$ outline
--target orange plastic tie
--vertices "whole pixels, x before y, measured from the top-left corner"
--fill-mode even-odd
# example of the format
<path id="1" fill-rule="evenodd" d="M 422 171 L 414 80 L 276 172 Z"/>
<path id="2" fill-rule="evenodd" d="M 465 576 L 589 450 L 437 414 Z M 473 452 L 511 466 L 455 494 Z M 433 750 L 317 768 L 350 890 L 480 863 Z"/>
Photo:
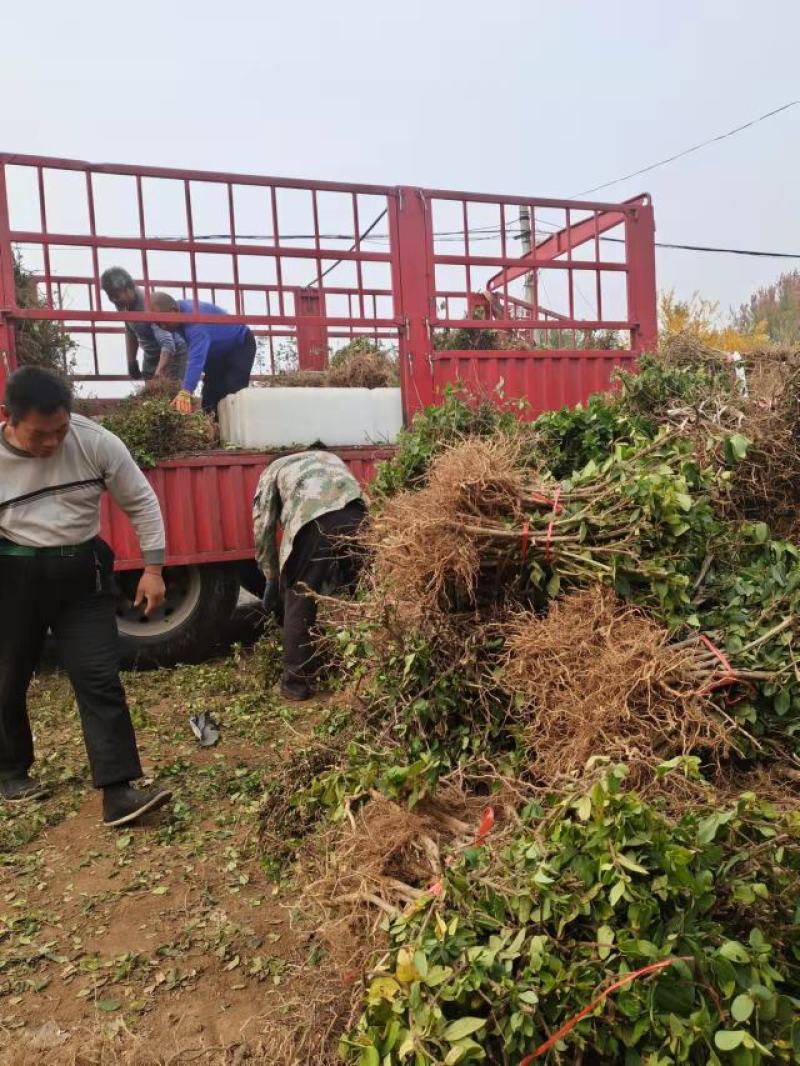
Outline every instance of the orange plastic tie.
<path id="1" fill-rule="evenodd" d="M 495 817 L 494 809 L 490 806 L 484 810 L 476 835 L 475 842 L 475 846 L 482 846 L 485 842 L 485 840 L 494 825 Z"/>
<path id="2" fill-rule="evenodd" d="M 627 974 L 602 992 L 599 996 L 570 1019 L 547 1040 L 520 1062 L 518 1066 L 529 1066 L 536 1059 L 541 1057 L 566 1035 L 584 1018 L 604 1002 L 611 993 L 641 977 L 658 972 L 680 961 L 692 961 L 688 958 L 673 958 L 658 962 Z"/>
<path id="3" fill-rule="evenodd" d="M 700 690 L 699 695 L 704 695 L 722 688 L 728 687 L 737 683 L 738 679 L 729 661 L 722 651 L 713 644 L 708 637 L 701 633 L 696 634 L 700 641 L 705 644 L 720 662 L 725 672 L 724 675 L 715 681 L 710 682 L 707 686 Z"/>

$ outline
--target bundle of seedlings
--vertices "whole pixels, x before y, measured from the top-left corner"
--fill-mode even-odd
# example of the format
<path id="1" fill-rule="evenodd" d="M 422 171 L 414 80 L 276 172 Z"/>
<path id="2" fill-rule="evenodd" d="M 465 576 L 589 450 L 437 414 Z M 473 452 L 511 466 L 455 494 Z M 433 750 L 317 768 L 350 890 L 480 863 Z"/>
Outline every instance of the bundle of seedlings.
<path id="1" fill-rule="evenodd" d="M 421 488 L 425 483 L 430 465 L 436 457 L 449 448 L 468 439 L 504 437 L 516 442 L 522 455 L 535 453 L 539 446 L 530 424 L 520 420 L 525 405 L 518 402 L 506 402 L 499 393 L 488 395 L 470 393 L 461 388 L 448 385 L 440 404 L 425 409 L 415 414 L 411 427 L 400 432 L 393 458 L 380 464 L 371 487 L 371 493 L 377 505 L 403 491 Z"/>
<path id="2" fill-rule="evenodd" d="M 728 354 L 690 346 L 674 349 L 675 337 L 658 355 L 641 358 L 637 373 L 618 373 L 621 394 L 616 408 L 618 432 L 627 432 L 627 420 L 651 435 L 660 427 L 667 427 L 691 441 L 699 458 L 731 469 L 731 477 L 719 495 L 722 514 L 729 519 L 765 520 L 781 531 L 791 527 L 800 500 L 800 367 L 795 352 L 751 352 L 736 365 Z"/>
<path id="3" fill-rule="evenodd" d="M 783 363 L 783 370 L 771 379 L 766 375 L 762 377 L 760 390 L 752 393 L 744 407 L 738 430 L 739 437 L 732 440 L 730 447 L 739 448 L 729 492 L 724 500 L 724 513 L 733 519 L 762 520 L 781 532 L 794 528 L 800 499 L 800 367 Z"/>
<path id="4" fill-rule="evenodd" d="M 398 386 L 399 376 L 396 360 L 378 344 L 368 338 L 360 338 L 351 342 L 331 357 L 327 374 L 327 384 L 333 387 L 365 388 L 372 389 Z"/>
<path id="5" fill-rule="evenodd" d="M 691 329 L 681 329 L 672 331 L 664 331 L 660 336 L 657 356 L 662 363 L 694 370 L 701 368 L 713 375 L 724 375 L 729 372 L 732 353 L 721 349 L 710 344 Z"/>
<path id="6" fill-rule="evenodd" d="M 362 616 L 335 635 L 339 646 L 339 669 L 347 699 L 357 707 L 358 728 L 338 763 L 321 772 L 307 793 L 308 802 L 324 811 L 341 813 L 348 797 L 375 789 L 388 796 L 413 805 L 435 793 L 443 776 L 453 772 L 472 775 L 473 766 L 490 758 L 498 765 L 515 758 L 515 742 L 509 726 L 512 699 L 491 671 L 501 663 L 503 645 L 499 609 L 444 616 L 421 630 L 398 620 L 391 607 L 381 606 L 374 596 L 358 603 Z M 375 611 L 370 619 L 363 614 Z"/>
<path id="7" fill-rule="evenodd" d="M 690 576 L 699 568 L 713 516 L 707 493 L 711 478 L 674 439 L 663 435 L 640 449 L 619 448 L 600 466 L 591 462 L 567 481 L 558 482 L 545 472 L 523 470 L 507 440 L 467 441 L 435 459 L 422 490 L 394 497 L 374 518 L 367 533 L 374 581 L 409 624 L 511 597 L 541 604 L 563 587 L 599 580 L 614 586 L 622 595 L 655 605 L 670 622 L 688 604 Z"/>
<path id="8" fill-rule="evenodd" d="M 450 327 L 433 331 L 433 341 L 434 349 L 445 351 L 472 350 L 507 350 L 511 351 L 532 350 L 535 346 L 532 339 L 534 331 L 521 329 L 496 329 L 491 326 L 491 315 L 493 310 L 501 317 L 506 317 L 507 313 L 497 300 L 493 308 L 476 304 L 468 309 L 464 317 L 486 321 L 486 327 Z"/>
<path id="9" fill-rule="evenodd" d="M 271 777 L 259 811 L 260 839 L 274 866 L 280 867 L 295 859 L 299 848 L 318 821 L 322 806 L 311 797 L 310 791 L 315 780 L 343 761 L 349 743 L 358 728 L 357 723 L 349 720 L 340 723 L 331 715 L 327 720 L 331 733 L 327 736 L 322 732 L 306 743 L 286 760 L 281 770 Z"/>
<path id="10" fill-rule="evenodd" d="M 16 319 L 14 323 L 15 355 L 20 366 L 31 365 L 50 370 L 68 379 L 75 368 L 77 344 L 62 322 L 45 319 Z M 14 252 L 12 264 L 16 305 L 20 308 L 43 309 L 49 305 L 40 291 L 34 272 L 25 267 L 19 254 Z"/>
<path id="11" fill-rule="evenodd" d="M 304 387 L 325 387 L 328 383 L 327 372 L 323 370 L 296 370 L 280 372 L 263 381 L 256 383 L 256 387 L 266 387 L 270 388 L 285 387 L 299 388 Z"/>
<path id="12" fill-rule="evenodd" d="M 597 755 L 627 764 L 631 784 L 645 796 L 664 787 L 658 767 L 669 760 L 693 755 L 712 765 L 725 757 L 736 740 L 734 722 L 712 704 L 712 695 L 727 679 L 721 663 L 695 635 L 676 643 L 665 628 L 637 608 L 622 603 L 611 590 L 596 586 L 553 600 L 545 617 L 526 612 L 515 613 L 505 624 L 505 660 L 500 672 L 502 683 L 515 698 L 518 739 L 528 753 L 527 770 L 538 785 L 551 788 L 581 777 Z M 671 775 L 667 794 L 676 801 L 685 789 L 696 796 L 698 781 Z"/>
<path id="13" fill-rule="evenodd" d="M 416 901 L 439 872 L 438 828 L 422 817 L 378 795 L 348 813 L 341 823 L 322 830 L 304 842 L 295 873 L 302 888 L 296 906 L 296 916 L 320 961 L 312 995 L 292 1005 L 292 1022 L 275 1018 L 286 1035 L 273 1050 L 275 1064 L 332 1063 L 339 1061 L 337 1053 L 338 1036 L 356 1020 L 364 989 L 363 978 L 384 956 L 388 942 L 383 924 L 387 915 L 399 915 L 408 903 Z M 279 1013 L 286 1014 L 283 1002 Z"/>
<path id="14" fill-rule="evenodd" d="M 325 1064 L 340 1062 L 337 1049 L 340 1035 L 357 1021 L 368 975 L 385 963 L 388 945 L 387 922 L 427 901 L 429 892 L 440 881 L 444 864 L 475 844 L 487 824 L 486 801 L 467 799 L 458 789 L 442 787 L 436 801 L 420 803 L 413 811 L 377 792 L 351 797 L 342 819 L 308 838 L 301 849 L 295 873 L 301 888 L 292 912 L 319 961 L 313 995 L 291 1005 L 291 1023 L 287 1026 L 285 1001 L 274 1011 L 277 1028 L 284 1031 L 269 1061 L 286 1066 L 297 1066 L 309 1062 Z M 503 812 L 498 805 L 497 819 L 491 810 L 492 825 L 501 820 Z"/>
<path id="15" fill-rule="evenodd" d="M 591 461 L 601 464 L 618 445 L 641 447 L 661 433 L 670 432 L 695 452 L 700 462 L 721 466 L 733 465 L 742 443 L 735 450 L 725 446 L 727 438 L 741 430 L 747 399 L 730 364 L 675 363 L 661 353 L 640 357 L 636 372 L 616 370 L 612 391 L 591 396 L 586 403 L 542 414 L 533 426 L 541 455 L 550 472 L 560 478 L 568 477 Z"/>
<path id="16" fill-rule="evenodd" d="M 522 810 L 522 822 L 492 833 L 444 867 L 436 890 L 389 923 L 389 958 L 371 976 L 360 1021 L 341 1039 L 341 1055 L 351 1066 L 487 1062 L 529 1066 L 534 1061 L 629 1063 L 795 1063 L 800 1052 L 800 932 L 796 911 L 796 887 L 800 866 L 800 829 L 796 815 L 781 815 L 749 794 L 727 807 L 692 809 L 671 818 L 626 787 L 623 768 L 616 768 L 587 792 L 572 790 Z"/>
<path id="17" fill-rule="evenodd" d="M 800 769 L 797 751 L 798 721 L 800 717 L 800 659 L 796 650 L 800 639 L 800 550 L 790 542 L 770 540 L 768 527 L 761 522 L 750 526 L 737 526 L 738 542 L 713 560 L 698 582 L 694 597 L 696 616 L 705 634 L 737 671 L 751 671 L 751 679 L 736 695 L 729 711 L 756 736 L 762 737 L 766 751 L 773 750 L 784 760 L 790 760 Z"/>
<path id="18" fill-rule="evenodd" d="M 153 467 L 163 460 L 183 454 L 210 450 L 218 445 L 218 432 L 216 424 L 210 416 L 198 410 L 185 416 L 170 406 L 176 391 L 174 383 L 150 384 L 139 393 L 119 402 L 113 412 L 103 418 L 103 425 L 124 442 L 139 466 L 145 469 Z"/>

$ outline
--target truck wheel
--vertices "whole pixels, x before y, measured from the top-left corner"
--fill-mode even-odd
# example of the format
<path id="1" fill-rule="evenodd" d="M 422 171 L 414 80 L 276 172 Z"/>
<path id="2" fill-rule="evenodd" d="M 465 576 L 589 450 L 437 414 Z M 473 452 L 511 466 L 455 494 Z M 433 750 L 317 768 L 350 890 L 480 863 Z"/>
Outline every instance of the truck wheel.
<path id="1" fill-rule="evenodd" d="M 117 622 L 121 640 L 122 662 L 125 667 L 166 666 L 181 662 L 197 662 L 209 657 L 218 646 L 236 606 L 239 592 L 239 576 L 236 567 L 208 566 L 165 567 L 166 603 L 153 617 L 146 618 L 140 608 L 134 608 L 135 591 L 140 577 L 140 571 L 126 571 L 115 574 Z"/>

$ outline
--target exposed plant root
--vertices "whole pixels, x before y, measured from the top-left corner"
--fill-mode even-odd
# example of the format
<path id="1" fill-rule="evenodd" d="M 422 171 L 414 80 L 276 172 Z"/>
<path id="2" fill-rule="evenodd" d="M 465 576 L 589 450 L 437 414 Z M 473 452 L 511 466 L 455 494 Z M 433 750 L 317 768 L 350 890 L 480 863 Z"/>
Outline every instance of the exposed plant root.
<path id="1" fill-rule="evenodd" d="M 296 908 L 314 927 L 312 938 L 321 957 L 311 998 L 289 1004 L 291 1023 L 287 1024 L 287 1003 L 281 1002 L 281 1018 L 275 1017 L 279 1035 L 273 1050 L 275 1066 L 298 1066 L 302 1063 L 335 1063 L 338 1038 L 353 1021 L 361 1005 L 364 983 L 383 955 L 386 944 L 385 920 L 416 904 L 441 874 L 444 852 L 473 843 L 484 801 L 467 801 L 456 789 L 443 788 L 435 803 L 422 803 L 413 812 L 375 792 L 348 819 L 307 841 L 300 855 L 297 878 L 305 884 Z"/>
<path id="2" fill-rule="evenodd" d="M 707 691 L 710 666 L 703 646 L 694 642 L 672 645 L 667 632 L 638 609 L 622 605 L 610 590 L 594 587 L 553 602 L 546 618 L 520 612 L 506 626 L 506 660 L 502 672 L 503 682 L 516 697 L 519 729 L 530 752 L 529 768 L 534 780 L 549 786 L 579 776 L 594 757 L 627 763 L 635 786 L 646 792 L 658 787 L 656 768 L 663 761 L 691 753 L 701 753 L 713 762 L 725 756 L 731 748 L 731 728 L 711 707 Z"/>

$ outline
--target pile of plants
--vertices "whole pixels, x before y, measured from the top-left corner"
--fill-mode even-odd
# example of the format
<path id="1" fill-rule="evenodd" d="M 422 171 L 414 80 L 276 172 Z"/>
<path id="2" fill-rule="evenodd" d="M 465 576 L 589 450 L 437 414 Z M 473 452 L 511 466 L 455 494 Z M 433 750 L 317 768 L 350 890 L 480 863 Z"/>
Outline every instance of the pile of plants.
<path id="1" fill-rule="evenodd" d="M 399 385 L 399 374 L 395 355 L 369 337 L 357 337 L 331 354 L 327 370 L 291 370 L 280 373 L 267 382 L 269 387 L 303 387 L 374 388 L 395 387 Z"/>
<path id="2" fill-rule="evenodd" d="M 623 770 L 612 770 L 589 791 L 527 804 L 515 825 L 461 851 L 445 868 L 434 889 L 388 922 L 389 958 L 369 976 L 362 1018 L 341 1041 L 341 1056 L 350 1063 L 370 1064 L 578 1062 L 639 1064 L 797 1062 L 800 1051 L 800 955 L 798 951 L 796 885 L 800 867 L 800 825 L 748 794 L 730 806 L 669 819 L 626 788 Z"/>
<path id="3" fill-rule="evenodd" d="M 26 319 L 15 322 L 15 350 L 19 365 L 32 365 L 44 368 L 66 376 L 73 370 L 77 345 L 61 322 L 42 319 Z M 16 303 L 19 308 L 44 309 L 48 305 L 40 293 L 34 274 L 26 269 L 19 257 L 15 256 L 13 264 Z"/>
<path id="4" fill-rule="evenodd" d="M 161 461 L 178 455 L 211 449 L 216 446 L 218 439 L 216 423 L 209 415 L 198 411 L 185 415 L 178 413 L 171 405 L 175 390 L 171 385 L 152 386 L 118 403 L 112 412 L 103 417 L 103 425 L 124 442 L 138 465 L 144 469 L 152 468 Z"/>
<path id="5" fill-rule="evenodd" d="M 335 352 L 330 358 L 327 374 L 327 384 L 332 387 L 356 387 L 372 389 L 399 386 L 399 377 L 396 359 L 379 344 L 369 338 L 363 337 L 355 339 Z"/>
<path id="6" fill-rule="evenodd" d="M 376 1066 L 550 1061 L 635 1064 L 795 1062 L 800 1051 L 800 916 L 793 892 L 800 860 L 800 667 L 800 559 L 796 547 L 744 512 L 734 493 L 751 449 L 752 404 L 726 360 L 677 361 L 651 359 L 611 395 L 524 424 L 514 412 L 451 393 L 441 408 L 421 414 L 379 476 L 365 543 L 369 560 L 357 601 L 322 604 L 343 684 L 348 723 L 330 758 L 283 799 L 285 824 L 302 820 L 306 841 L 295 839 L 303 881 L 317 886 L 304 913 L 318 917 L 321 943 L 331 928 L 351 930 L 355 977 L 342 960 L 334 971 L 348 988 L 323 1034 L 307 1027 L 302 1048 L 317 1061 Z M 393 829 L 374 833 L 369 857 L 359 850 L 368 810 L 390 803 Z"/>

